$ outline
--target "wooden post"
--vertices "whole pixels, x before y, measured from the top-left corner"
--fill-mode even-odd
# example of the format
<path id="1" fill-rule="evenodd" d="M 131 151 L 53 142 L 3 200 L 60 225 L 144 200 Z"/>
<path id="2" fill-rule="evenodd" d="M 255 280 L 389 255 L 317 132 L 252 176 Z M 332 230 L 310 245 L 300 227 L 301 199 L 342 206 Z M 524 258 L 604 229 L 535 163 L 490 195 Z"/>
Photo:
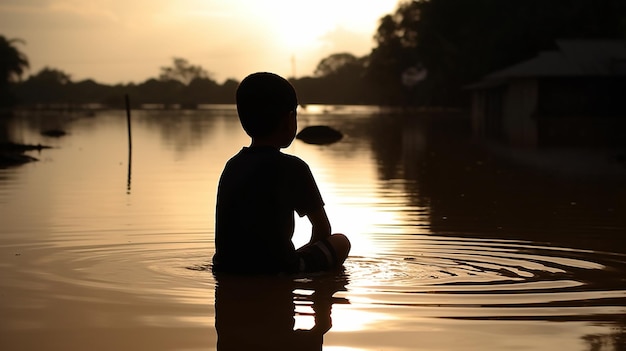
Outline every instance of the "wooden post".
<path id="1" fill-rule="evenodd" d="M 127 185 L 127 194 L 130 194 L 131 190 L 131 175 L 132 153 L 132 143 L 131 120 L 131 110 L 130 105 L 129 98 L 128 94 L 125 94 L 125 102 L 127 119 L 128 141 L 128 162 Z"/>

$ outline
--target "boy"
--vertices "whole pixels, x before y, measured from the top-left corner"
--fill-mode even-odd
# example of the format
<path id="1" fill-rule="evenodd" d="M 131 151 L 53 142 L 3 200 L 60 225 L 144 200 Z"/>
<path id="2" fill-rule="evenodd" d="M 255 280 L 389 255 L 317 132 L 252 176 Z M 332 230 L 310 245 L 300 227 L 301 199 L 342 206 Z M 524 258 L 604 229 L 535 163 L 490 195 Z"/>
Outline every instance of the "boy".
<path id="1" fill-rule="evenodd" d="M 341 267 L 350 250 L 350 241 L 342 234 L 331 234 L 330 224 L 324 209 L 324 204 L 315 181 L 307 164 L 295 156 L 284 154 L 279 149 L 288 147 L 295 138 L 297 123 L 296 119 L 297 97 L 294 89 L 288 81 L 274 73 L 260 72 L 249 75 L 241 82 L 236 93 L 237 111 L 243 128 L 251 138 L 251 145 L 244 148 L 227 162 L 219 181 L 217 198 L 215 239 L 216 247 L 212 268 L 214 273 L 259 274 L 299 274 L 332 270 Z M 294 228 L 294 210 L 301 216 L 307 216 L 312 225 L 312 236 L 308 244 L 296 250 L 291 240 Z"/>

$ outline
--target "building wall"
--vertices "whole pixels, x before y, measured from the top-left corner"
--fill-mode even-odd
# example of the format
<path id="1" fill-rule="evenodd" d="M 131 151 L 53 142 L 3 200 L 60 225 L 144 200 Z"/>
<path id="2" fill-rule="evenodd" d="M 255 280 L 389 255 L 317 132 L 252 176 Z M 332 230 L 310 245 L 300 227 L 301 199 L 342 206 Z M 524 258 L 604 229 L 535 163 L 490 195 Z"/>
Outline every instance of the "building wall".
<path id="1" fill-rule="evenodd" d="M 503 96 L 503 114 L 502 127 L 506 143 L 513 146 L 535 148 L 538 144 L 538 134 L 536 117 L 538 97 L 538 83 L 536 79 L 530 78 L 512 80 L 507 87 Z"/>
<path id="2" fill-rule="evenodd" d="M 526 78 L 510 79 L 500 85 L 476 89 L 473 93 L 472 110 L 472 124 L 474 136 L 483 139 L 497 141 L 510 146 L 527 148 L 561 146 L 626 146 L 626 77 L 576 77 Z"/>
<path id="3" fill-rule="evenodd" d="M 504 137 L 502 124 L 503 118 L 503 96 L 505 89 L 503 86 L 490 87 L 492 88 L 474 90 L 472 97 L 472 108 L 471 112 L 473 133 L 475 137 L 482 139 L 487 139 L 491 140 L 502 141 Z"/>

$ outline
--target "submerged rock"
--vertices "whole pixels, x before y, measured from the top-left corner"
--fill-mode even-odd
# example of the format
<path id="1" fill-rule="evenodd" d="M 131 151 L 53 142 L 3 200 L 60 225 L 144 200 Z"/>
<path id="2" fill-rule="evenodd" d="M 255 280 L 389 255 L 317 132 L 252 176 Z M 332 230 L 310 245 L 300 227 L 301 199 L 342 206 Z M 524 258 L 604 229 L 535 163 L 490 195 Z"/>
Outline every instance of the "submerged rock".
<path id="1" fill-rule="evenodd" d="M 310 126 L 305 128 L 299 132 L 296 136 L 296 138 L 306 143 L 313 144 L 330 144 L 338 141 L 342 139 L 343 135 L 341 132 L 328 126 L 318 125 L 320 126 Z"/>
<path id="2" fill-rule="evenodd" d="M 67 134 L 66 131 L 59 129 L 49 129 L 51 130 L 47 130 L 41 131 L 41 135 L 51 137 L 61 137 L 66 135 Z"/>

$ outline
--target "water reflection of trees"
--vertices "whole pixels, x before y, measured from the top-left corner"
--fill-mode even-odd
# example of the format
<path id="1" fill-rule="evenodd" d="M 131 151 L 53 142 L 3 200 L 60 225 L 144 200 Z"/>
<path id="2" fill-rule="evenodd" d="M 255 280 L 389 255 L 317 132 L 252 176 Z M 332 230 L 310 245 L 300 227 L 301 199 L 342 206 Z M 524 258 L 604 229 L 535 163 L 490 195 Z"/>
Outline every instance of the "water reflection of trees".
<path id="1" fill-rule="evenodd" d="M 179 154 L 184 154 L 203 145 L 204 142 L 213 138 L 214 134 L 220 132 L 214 127 L 222 121 L 232 119 L 234 127 L 240 128 L 234 110 L 214 110 L 175 111 L 156 110 L 152 111 L 131 111 L 131 124 L 136 125 L 144 125 L 148 131 L 157 132 L 165 144 Z M 120 120 L 126 114 L 121 110 L 111 111 L 103 113 L 99 112 L 94 115 L 86 114 L 82 111 L 18 111 L 14 117 L 0 120 L 0 140 L 14 140 L 20 142 L 40 142 L 32 136 L 37 136 L 44 130 L 56 130 L 71 131 L 73 124 L 79 121 L 84 124 L 96 119 L 107 116 L 119 116 Z M 49 143 L 52 140 L 41 137 L 41 142 Z M 142 129 L 134 129 L 135 138 Z M 88 127 L 95 129 L 95 125 Z M 24 140 L 24 136 L 31 136 Z"/>
<path id="2" fill-rule="evenodd" d="M 140 117 L 136 119 L 136 123 L 140 123 L 146 126 L 148 130 L 153 130 L 157 132 L 163 140 L 165 145 L 170 145 L 178 154 L 183 154 L 199 147 L 207 140 L 211 140 L 213 135 L 218 132 L 215 127 L 217 123 L 224 119 L 229 119 L 238 120 L 232 111 L 163 111 L 158 110 L 141 113 Z M 233 125 L 238 127 L 238 124 L 233 123 Z"/>
<path id="3" fill-rule="evenodd" d="M 16 111 L 12 113 L 11 117 L 0 120 L 0 138 L 4 137 L 15 142 L 24 142 L 23 138 L 25 134 L 38 135 L 45 131 L 55 130 L 62 131 L 66 131 L 71 129 L 71 124 L 81 119 L 93 117 L 83 112 L 67 111 L 48 111 L 42 110 L 40 111 Z"/>

